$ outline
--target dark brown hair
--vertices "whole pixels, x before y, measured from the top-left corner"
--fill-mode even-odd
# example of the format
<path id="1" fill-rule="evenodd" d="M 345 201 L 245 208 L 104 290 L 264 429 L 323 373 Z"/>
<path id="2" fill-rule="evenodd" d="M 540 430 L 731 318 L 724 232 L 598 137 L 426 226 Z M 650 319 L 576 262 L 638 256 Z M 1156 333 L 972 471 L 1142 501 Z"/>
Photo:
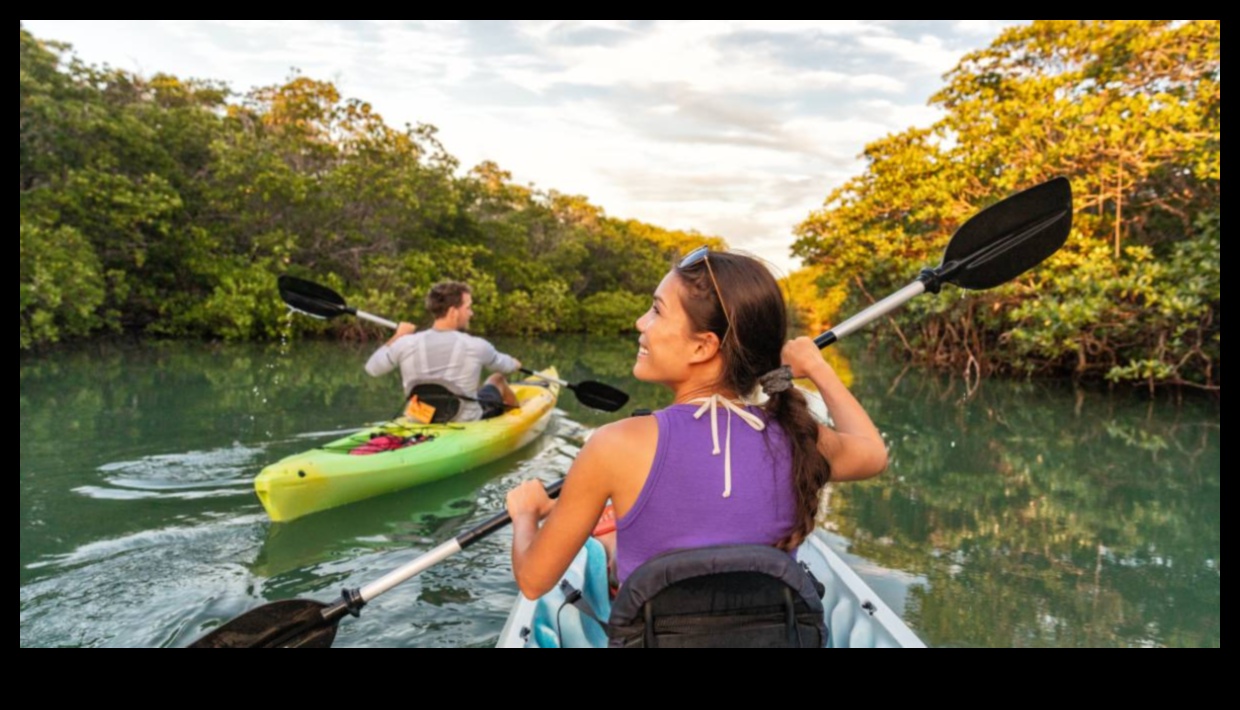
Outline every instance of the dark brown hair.
<path id="1" fill-rule="evenodd" d="M 434 285 L 427 294 L 426 301 L 426 306 L 435 319 L 443 318 L 450 308 L 462 306 L 464 294 L 471 293 L 471 288 L 465 283 L 453 281 L 445 281 Z"/>
<path id="2" fill-rule="evenodd" d="M 685 289 L 684 308 L 695 332 L 713 332 L 720 340 L 723 366 L 718 386 L 728 388 L 743 396 L 756 390 L 759 377 L 781 366 L 781 352 L 787 336 L 787 310 L 783 295 L 775 278 L 760 260 L 738 253 L 711 251 L 705 259 L 675 270 Z M 797 522 L 778 546 L 787 550 L 795 549 L 814 529 L 821 490 L 830 479 L 830 465 L 817 449 L 818 423 L 809 410 L 804 396 L 795 386 L 770 396 L 765 406 L 766 415 L 780 424 L 791 446 L 793 475 L 798 511 Z M 722 304 L 711 278 L 712 272 L 724 299 Z"/>

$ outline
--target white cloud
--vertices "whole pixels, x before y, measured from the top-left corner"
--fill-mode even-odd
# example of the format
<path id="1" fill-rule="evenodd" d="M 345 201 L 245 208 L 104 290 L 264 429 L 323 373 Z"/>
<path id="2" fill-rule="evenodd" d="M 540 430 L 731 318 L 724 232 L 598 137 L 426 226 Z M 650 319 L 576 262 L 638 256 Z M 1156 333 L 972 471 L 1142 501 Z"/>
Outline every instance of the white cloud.
<path id="1" fill-rule="evenodd" d="M 996 37 L 1007 27 L 1012 25 L 1014 21 L 992 20 L 960 20 L 955 21 L 954 28 L 958 33 L 969 35 L 991 38 Z"/>
<path id="2" fill-rule="evenodd" d="M 540 40 L 545 40 L 554 34 L 581 30 L 596 29 L 620 32 L 632 32 L 632 21 L 622 20 L 515 20 L 515 25 L 523 32 Z"/>
<path id="3" fill-rule="evenodd" d="M 961 56 L 959 52 L 946 47 L 941 39 L 932 35 L 923 35 L 914 40 L 898 37 L 865 37 L 858 39 L 861 45 L 871 51 L 936 74 L 940 74 L 949 70 L 957 63 Z"/>
<path id="4" fill-rule="evenodd" d="M 869 34 L 890 35 L 892 31 L 883 26 L 875 24 L 871 21 L 853 20 L 732 20 L 728 22 L 733 29 L 742 30 L 803 34 L 810 33 L 846 37 L 852 37 Z"/>
<path id="5" fill-rule="evenodd" d="M 686 85 L 703 92 L 729 94 L 779 95 L 834 89 L 850 91 L 874 90 L 897 92 L 905 88 L 902 80 L 877 72 L 849 72 L 810 68 L 788 64 L 774 56 L 769 45 L 760 42 L 751 44 L 723 44 L 740 29 L 759 27 L 752 21 L 663 21 L 650 31 L 632 35 L 627 41 L 605 45 L 558 44 L 545 25 L 521 25 L 521 29 L 542 42 L 537 51 L 544 63 L 514 67 L 505 59 L 494 62 L 492 68 L 514 83 L 540 93 L 555 85 L 572 84 L 601 87 L 632 86 L 640 87 L 662 84 Z M 871 27 L 876 40 L 888 34 L 883 28 Z M 803 33 L 812 33 L 814 28 L 801 28 Z"/>
<path id="6" fill-rule="evenodd" d="M 22 20 L 24 26 L 40 38 L 70 41 L 83 60 L 150 74 L 157 72 L 225 81 L 240 91 L 284 81 L 293 66 L 312 78 L 334 81 L 344 96 L 370 101 L 392 126 L 423 122 L 438 126 L 444 146 L 468 168 L 483 160 L 494 160 L 521 182 L 587 197 L 612 216 L 716 234 L 787 269 L 793 228 L 834 188 L 863 169 L 857 158 L 865 145 L 888 134 L 931 124 L 940 114 L 926 103 L 943 73 L 1016 21 L 712 20 L 343 21 L 74 21 Z"/>

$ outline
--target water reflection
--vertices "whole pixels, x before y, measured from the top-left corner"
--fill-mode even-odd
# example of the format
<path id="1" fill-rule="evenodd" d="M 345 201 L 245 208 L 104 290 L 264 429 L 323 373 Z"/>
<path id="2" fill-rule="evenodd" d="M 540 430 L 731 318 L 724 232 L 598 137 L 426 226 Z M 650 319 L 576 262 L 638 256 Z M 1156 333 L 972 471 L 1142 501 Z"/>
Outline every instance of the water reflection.
<path id="1" fill-rule="evenodd" d="M 840 486 L 828 520 L 851 542 L 851 550 L 883 565 L 923 576 L 926 583 L 913 591 L 904 615 L 931 645 L 1022 646 L 1217 646 L 1220 642 L 1220 448 L 1218 411 L 1213 403 L 1179 404 L 1042 383 L 988 381 L 970 400 L 960 402 L 961 384 L 949 379 L 921 374 L 891 383 L 867 376 L 857 391 L 891 443 L 891 469 L 865 484 Z"/>

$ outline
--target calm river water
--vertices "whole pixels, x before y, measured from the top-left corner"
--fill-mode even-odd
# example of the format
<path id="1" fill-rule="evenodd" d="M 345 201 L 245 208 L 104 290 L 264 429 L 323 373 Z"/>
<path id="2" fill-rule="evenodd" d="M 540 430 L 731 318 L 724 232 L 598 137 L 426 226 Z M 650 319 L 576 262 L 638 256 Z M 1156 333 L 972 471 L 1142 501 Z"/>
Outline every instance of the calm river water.
<path id="1" fill-rule="evenodd" d="M 372 345 L 296 341 L 277 345 L 144 344 L 91 346 L 20 360 L 20 467 L 19 645 L 23 647 L 181 647 L 222 622 L 268 601 L 297 597 L 331 602 L 344 587 L 362 587 L 502 509 L 506 490 L 529 476 L 552 482 L 566 471 L 589 429 L 621 416 L 585 409 L 566 390 L 553 426 L 536 442 L 509 458 L 450 479 L 283 523 L 271 523 L 253 492 L 252 478 L 268 463 L 393 415 L 400 391 L 396 379 L 370 379 L 361 369 Z M 1081 389 L 1064 383 L 989 381 L 968 398 L 962 381 L 847 352 L 836 364 L 891 445 L 891 468 L 879 478 L 833 487 L 824 521 L 835 547 L 928 645 L 980 647 L 1219 647 L 1221 643 L 1220 411 L 1217 401 Z M 468 647 L 494 645 L 516 593 L 508 564 L 510 536 L 503 530 L 386 593 L 340 626 L 336 647 Z M 602 380 L 632 394 L 632 408 L 667 404 L 664 391 L 632 380 L 633 338 L 560 338 L 495 342 L 533 368 L 555 365 L 566 380 Z"/>

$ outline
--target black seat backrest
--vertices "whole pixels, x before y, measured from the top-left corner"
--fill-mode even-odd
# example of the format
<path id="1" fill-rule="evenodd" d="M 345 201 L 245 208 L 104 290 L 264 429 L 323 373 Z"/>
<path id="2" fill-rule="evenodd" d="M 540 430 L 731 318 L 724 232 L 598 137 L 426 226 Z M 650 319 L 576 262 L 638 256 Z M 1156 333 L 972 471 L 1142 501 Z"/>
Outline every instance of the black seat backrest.
<path id="1" fill-rule="evenodd" d="M 668 552 L 650 559 L 627 577 L 612 605 L 608 633 L 611 647 L 736 647 L 753 648 L 796 647 L 823 648 L 829 637 L 821 600 L 823 589 L 810 573 L 787 552 L 769 546 L 745 545 L 708 547 Z"/>
<path id="2" fill-rule="evenodd" d="M 462 397 L 454 393 L 447 387 L 438 383 L 425 382 L 418 384 L 411 388 L 406 400 L 416 395 L 423 402 L 436 408 L 430 423 L 440 424 L 448 422 L 454 419 L 460 410 Z"/>

